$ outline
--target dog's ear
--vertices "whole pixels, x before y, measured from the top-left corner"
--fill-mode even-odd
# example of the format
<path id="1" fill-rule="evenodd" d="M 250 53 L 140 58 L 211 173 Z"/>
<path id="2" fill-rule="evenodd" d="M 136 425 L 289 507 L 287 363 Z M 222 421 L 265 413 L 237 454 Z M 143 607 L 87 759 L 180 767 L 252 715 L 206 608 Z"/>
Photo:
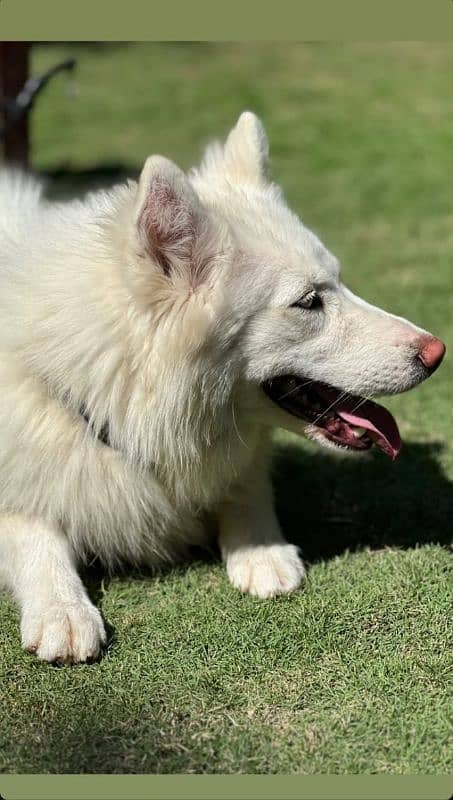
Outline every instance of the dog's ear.
<path id="1" fill-rule="evenodd" d="M 172 162 L 160 156 L 151 156 L 146 161 L 139 180 L 135 212 L 135 223 L 140 254 L 147 256 L 168 275 L 175 269 L 187 267 L 191 264 L 197 238 L 200 234 L 203 215 L 200 202 L 185 174 Z"/>
<path id="2" fill-rule="evenodd" d="M 242 184 L 247 183 L 261 186 L 266 184 L 268 180 L 268 140 L 262 124 L 256 115 L 249 111 L 245 111 L 240 116 L 235 126 L 228 135 L 225 143 L 215 142 L 208 146 L 205 153 L 200 167 L 193 170 L 192 174 L 196 180 L 225 179 L 235 184 Z"/>
<path id="3" fill-rule="evenodd" d="M 263 182 L 267 177 L 269 147 L 267 137 L 262 124 L 257 116 L 248 110 L 241 114 L 235 127 L 231 130 L 224 147 L 224 167 L 227 173 L 235 176 L 238 180 L 242 178 L 259 183 Z"/>

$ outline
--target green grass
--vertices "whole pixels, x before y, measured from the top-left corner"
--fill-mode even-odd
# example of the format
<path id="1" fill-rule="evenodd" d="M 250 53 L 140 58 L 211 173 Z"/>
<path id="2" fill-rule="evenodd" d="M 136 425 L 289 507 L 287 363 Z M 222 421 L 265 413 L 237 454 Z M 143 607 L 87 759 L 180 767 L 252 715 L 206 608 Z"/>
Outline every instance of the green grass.
<path id="1" fill-rule="evenodd" d="M 0 770 L 7 772 L 170 772 L 433 773 L 451 770 L 449 697 L 452 633 L 452 567 L 448 550 L 453 502 L 452 361 L 448 358 L 438 373 L 418 390 L 387 402 L 399 421 L 406 448 L 394 466 L 378 454 L 365 461 L 338 462 L 296 438 L 279 434 L 275 470 L 278 510 L 288 537 L 300 543 L 311 566 L 306 589 L 292 597 L 264 603 L 238 594 L 230 587 L 220 564 L 201 560 L 153 578 L 88 576 L 91 589 L 109 625 L 112 639 L 106 656 L 98 665 L 57 669 L 41 664 L 20 650 L 16 611 L 8 598 L 0 606 Z M 33 117 L 34 166 L 54 175 L 53 191 L 60 192 L 136 172 L 149 152 L 165 153 L 187 168 L 199 158 L 203 141 L 226 132 L 242 109 L 250 107 L 262 115 L 271 139 L 273 173 L 296 209 L 342 260 L 345 281 L 368 299 L 416 321 L 453 345 L 453 115 L 451 85 L 453 48 L 441 44 L 301 45 L 252 45 L 39 46 L 33 54 L 37 72 L 73 52 L 79 60 L 77 100 L 67 99 L 59 77 L 39 100 Z"/>

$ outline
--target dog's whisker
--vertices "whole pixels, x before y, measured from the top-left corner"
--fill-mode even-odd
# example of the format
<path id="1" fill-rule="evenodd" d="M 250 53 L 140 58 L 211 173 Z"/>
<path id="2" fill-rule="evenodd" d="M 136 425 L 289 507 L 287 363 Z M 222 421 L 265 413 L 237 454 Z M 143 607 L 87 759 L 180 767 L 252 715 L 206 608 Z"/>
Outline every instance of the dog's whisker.
<path id="1" fill-rule="evenodd" d="M 360 400 L 354 407 L 351 411 L 350 413 L 354 413 L 356 411 L 365 403 L 371 400 L 372 396 L 373 395 L 371 395 L 360 399 Z"/>
<path id="2" fill-rule="evenodd" d="M 248 449 L 250 449 L 246 442 L 242 438 L 237 425 L 235 413 L 235 407 L 234 398 L 232 401 L 232 417 L 234 429 L 238 437 L 238 438 L 242 445 Z"/>
<path id="3" fill-rule="evenodd" d="M 335 399 L 331 405 L 320 413 L 316 418 L 313 423 L 315 425 L 331 410 L 342 400 L 349 396 L 349 392 L 342 392 L 339 397 Z"/>

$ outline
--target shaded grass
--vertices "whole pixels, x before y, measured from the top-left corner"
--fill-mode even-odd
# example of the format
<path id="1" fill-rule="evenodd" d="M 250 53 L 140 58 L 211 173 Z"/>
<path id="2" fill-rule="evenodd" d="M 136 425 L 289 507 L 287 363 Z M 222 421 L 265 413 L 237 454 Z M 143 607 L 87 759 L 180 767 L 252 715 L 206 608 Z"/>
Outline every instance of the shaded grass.
<path id="1" fill-rule="evenodd" d="M 287 536 L 300 544 L 311 566 L 306 589 L 292 597 L 264 603 L 239 595 L 229 586 L 221 565 L 200 560 L 154 578 L 87 576 L 112 632 L 108 653 L 99 665 L 56 669 L 38 663 L 20 650 L 15 609 L 7 598 L 0 606 L 0 770 L 6 772 L 445 772 L 452 766 L 447 749 L 451 724 L 448 687 L 451 676 L 451 557 L 446 547 L 450 540 L 453 466 L 451 398 L 452 368 L 448 358 L 437 375 L 416 391 L 387 402 L 397 416 L 406 446 L 395 466 L 376 455 L 362 461 L 330 459 L 294 437 L 280 433 L 274 469 L 278 510 Z M 53 175 L 51 190 L 56 194 L 136 173 L 149 152 L 164 152 L 186 167 L 196 161 L 207 138 L 225 133 L 245 106 L 262 114 L 271 138 L 273 172 L 297 210 L 344 262 L 344 278 L 355 291 L 439 334 L 450 348 L 453 343 L 453 223 L 451 183 L 453 124 L 451 85 L 453 51 L 448 44 L 298 45 L 252 45 L 39 46 L 33 54 L 37 71 L 74 52 L 79 60 L 77 100 L 64 97 L 62 80 L 55 81 L 36 107 L 33 136 L 36 168 Z"/>

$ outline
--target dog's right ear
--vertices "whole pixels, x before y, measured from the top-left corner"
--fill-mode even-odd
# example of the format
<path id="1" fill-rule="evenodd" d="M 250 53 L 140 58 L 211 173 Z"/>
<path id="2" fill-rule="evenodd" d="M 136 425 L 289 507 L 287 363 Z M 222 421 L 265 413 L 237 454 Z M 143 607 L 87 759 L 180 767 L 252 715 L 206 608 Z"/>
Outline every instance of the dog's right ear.
<path id="1" fill-rule="evenodd" d="M 198 198 L 184 173 L 172 162 L 161 156 L 151 156 L 147 160 L 140 176 L 135 208 L 135 227 L 140 256 L 147 256 L 162 269 L 165 275 L 170 275 L 173 269 L 190 268 L 196 241 L 201 227 L 202 211 Z"/>

